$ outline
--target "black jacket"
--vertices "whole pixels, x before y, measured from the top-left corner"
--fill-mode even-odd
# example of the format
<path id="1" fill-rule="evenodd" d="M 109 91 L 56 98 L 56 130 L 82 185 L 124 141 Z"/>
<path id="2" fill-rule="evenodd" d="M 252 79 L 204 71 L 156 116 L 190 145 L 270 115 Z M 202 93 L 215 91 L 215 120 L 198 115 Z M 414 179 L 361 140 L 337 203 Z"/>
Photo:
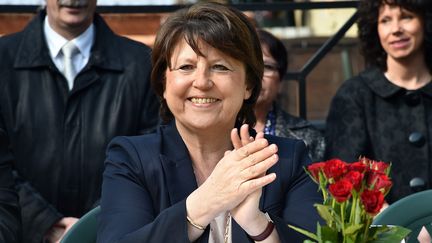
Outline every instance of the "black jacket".
<path id="1" fill-rule="evenodd" d="M 51 60 L 43 32 L 44 10 L 22 31 L 0 39 L 0 144 L 0 162 L 11 161 L 15 167 L 22 214 L 24 242 L 40 242 L 43 235 L 51 225 L 64 216 L 80 217 L 94 206 L 100 196 L 103 166 L 106 145 L 114 136 L 140 134 L 153 130 L 158 121 L 159 101 L 150 88 L 149 78 L 151 70 L 150 56 L 152 51 L 144 45 L 116 35 L 108 27 L 99 15 L 95 15 L 95 40 L 88 63 L 75 79 L 73 90 L 69 91 L 66 80 Z"/>
<path id="2" fill-rule="evenodd" d="M 14 181 L 12 175 L 11 166 L 10 161 L 4 160 L 3 157 L 0 161 L 0 242 L 14 243 L 19 242 L 21 225 L 20 224 L 20 213 L 18 203 L 18 197 L 16 192 L 14 189 Z M 0 130 L 0 136 L 3 136 L 3 131 Z"/>
<path id="3" fill-rule="evenodd" d="M 397 86 L 387 80 L 382 71 L 376 68 L 371 68 L 354 77 L 343 84 L 333 99 L 327 120 L 326 133 L 328 158 L 337 157 L 350 162 L 357 161 L 359 156 L 365 156 L 375 160 L 381 160 L 392 164 L 391 175 L 393 186 L 387 199 L 390 203 L 414 192 L 410 187 L 410 181 L 417 177 L 425 182 L 423 189 L 431 188 L 432 176 L 432 82 L 417 90 L 407 90 Z"/>

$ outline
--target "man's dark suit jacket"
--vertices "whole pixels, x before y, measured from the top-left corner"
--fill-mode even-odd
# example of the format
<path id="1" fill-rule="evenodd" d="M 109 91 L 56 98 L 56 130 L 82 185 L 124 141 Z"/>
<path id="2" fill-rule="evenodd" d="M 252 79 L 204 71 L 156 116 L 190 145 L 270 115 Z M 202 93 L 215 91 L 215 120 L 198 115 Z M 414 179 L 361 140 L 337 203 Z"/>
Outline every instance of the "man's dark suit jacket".
<path id="1" fill-rule="evenodd" d="M 154 243 L 189 242 L 187 234 L 186 207 L 186 197 L 197 188 L 191 160 L 187 149 L 174 124 L 174 123 L 158 128 L 157 133 L 146 135 L 130 137 L 117 137 L 109 144 L 103 179 L 101 207 L 102 211 L 99 219 L 98 242 L 149 242 Z M 279 162 L 268 171 L 277 173 L 277 179 L 272 183 L 264 188 L 260 203 L 260 209 L 264 212 L 268 212 L 273 220 L 282 242 L 302 242 L 304 237 L 288 228 L 288 224 L 314 231 L 319 217 L 313 204 L 321 201 L 316 186 L 305 173 L 303 167 L 310 163 L 305 146 L 302 141 L 271 136 L 267 136 L 268 141 L 278 146 Z M 233 219 L 232 230 L 232 243 L 253 242 Z M 204 233 L 196 242 L 208 242 L 209 226 Z"/>
<path id="2" fill-rule="evenodd" d="M 151 49 L 141 43 L 116 35 L 99 15 L 94 16 L 95 37 L 88 62 L 75 79 L 73 89 L 69 91 L 66 79 L 54 64 L 50 56 L 43 29 L 46 11 L 40 11 L 22 32 L 0 37 L 0 167 L 5 163 L 13 166 L 21 211 L 22 231 L 22 241 L 26 243 L 40 243 L 49 229 L 63 217 L 79 217 L 97 205 L 100 195 L 106 147 L 113 137 L 124 135 L 139 135 L 154 130 L 158 122 L 159 101 L 150 86 L 151 60 Z"/>

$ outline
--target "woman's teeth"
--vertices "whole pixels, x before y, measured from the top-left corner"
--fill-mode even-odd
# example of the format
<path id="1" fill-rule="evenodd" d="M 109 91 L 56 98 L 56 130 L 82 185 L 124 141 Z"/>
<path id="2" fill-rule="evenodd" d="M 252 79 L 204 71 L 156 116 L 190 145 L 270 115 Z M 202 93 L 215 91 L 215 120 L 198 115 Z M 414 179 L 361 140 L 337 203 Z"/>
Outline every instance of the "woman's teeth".
<path id="1" fill-rule="evenodd" d="M 212 103 L 216 102 L 218 100 L 214 98 L 191 98 L 191 102 L 199 104 Z"/>

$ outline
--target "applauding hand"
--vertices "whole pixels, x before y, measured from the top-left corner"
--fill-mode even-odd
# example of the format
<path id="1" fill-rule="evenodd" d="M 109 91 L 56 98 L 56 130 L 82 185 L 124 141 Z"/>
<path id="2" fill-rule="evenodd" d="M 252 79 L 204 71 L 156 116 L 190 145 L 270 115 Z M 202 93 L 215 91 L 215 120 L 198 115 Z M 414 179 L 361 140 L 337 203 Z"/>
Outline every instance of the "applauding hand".
<path id="1" fill-rule="evenodd" d="M 259 208 L 259 201 L 262 194 L 262 186 L 250 194 L 236 207 L 231 210 L 231 215 L 236 221 L 248 234 L 253 235 L 257 235 L 262 232 L 265 228 L 267 224 L 267 220 L 264 215 L 264 214 Z M 261 132 L 257 133 L 256 137 L 254 138 L 249 135 L 248 125 L 243 125 L 240 130 L 240 137 L 236 129 L 232 129 L 231 138 L 233 145 L 235 149 L 239 149 L 244 146 L 256 140 L 264 137 L 264 134 Z M 262 177 L 266 175 L 266 172 L 264 172 L 257 177 Z M 276 154 L 273 156 L 277 156 Z"/>

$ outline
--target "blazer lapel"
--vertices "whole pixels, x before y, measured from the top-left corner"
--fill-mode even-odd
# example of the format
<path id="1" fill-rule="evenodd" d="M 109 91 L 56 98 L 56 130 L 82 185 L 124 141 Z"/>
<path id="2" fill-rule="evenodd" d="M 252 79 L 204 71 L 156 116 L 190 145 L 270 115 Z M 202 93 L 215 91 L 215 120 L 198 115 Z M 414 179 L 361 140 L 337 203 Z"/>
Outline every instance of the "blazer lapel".
<path id="1" fill-rule="evenodd" d="M 192 162 L 188 153 L 186 147 L 175 126 L 173 121 L 162 130 L 163 143 L 160 157 L 167 182 L 169 186 L 168 191 L 170 199 L 170 203 L 174 204 L 184 199 L 196 189 L 197 185 L 192 166 Z"/>
<path id="2" fill-rule="evenodd" d="M 192 166 L 192 162 L 186 147 L 175 126 L 175 122 L 171 122 L 169 125 L 165 126 L 162 132 L 163 141 L 160 158 L 167 182 L 169 186 L 168 191 L 170 203 L 172 205 L 180 201 L 185 199 L 198 187 L 196 181 Z M 208 242 L 209 234 L 209 227 L 207 227 L 204 233 L 196 242 L 203 243 Z"/>

